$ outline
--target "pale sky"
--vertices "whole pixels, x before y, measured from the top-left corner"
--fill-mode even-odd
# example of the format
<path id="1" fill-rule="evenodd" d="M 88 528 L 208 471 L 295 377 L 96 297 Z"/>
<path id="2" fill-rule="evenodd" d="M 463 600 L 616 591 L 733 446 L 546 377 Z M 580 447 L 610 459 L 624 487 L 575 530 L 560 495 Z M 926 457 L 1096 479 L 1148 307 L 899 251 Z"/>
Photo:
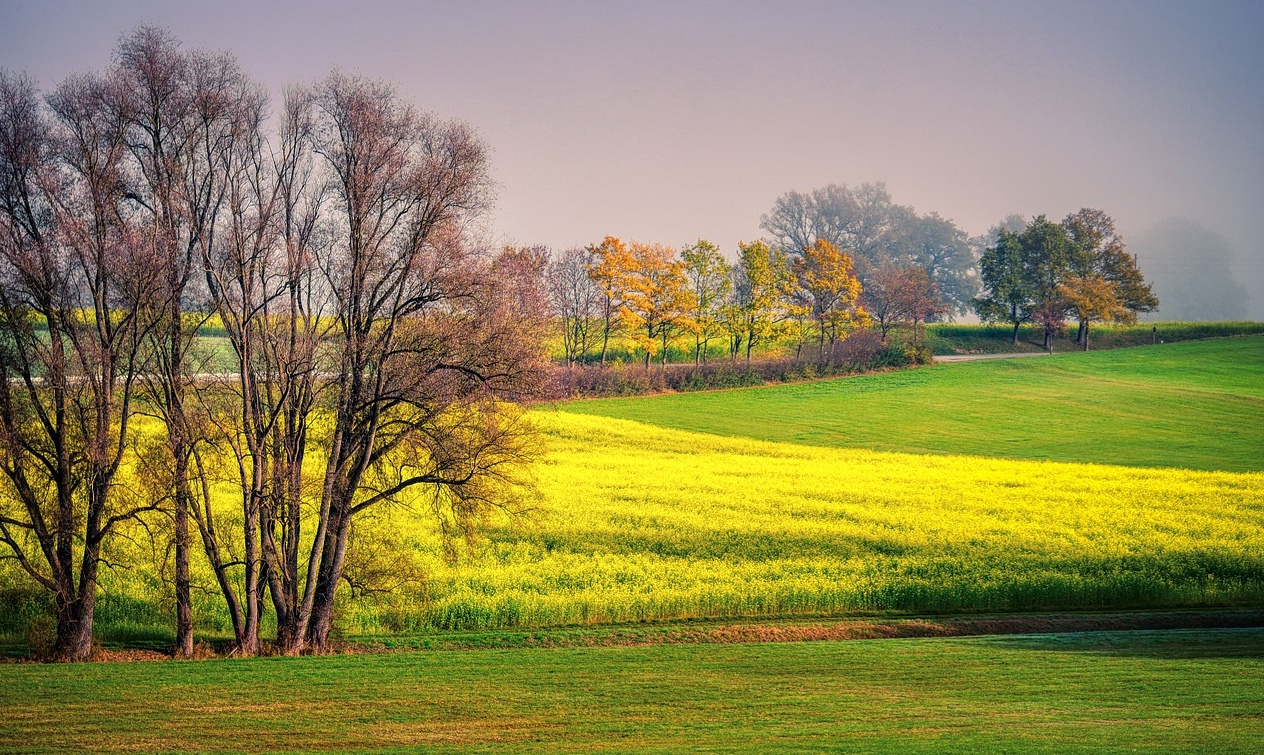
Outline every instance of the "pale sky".
<path id="1" fill-rule="evenodd" d="M 0 67 L 27 71 L 48 89 L 72 72 L 104 68 L 120 35 L 145 22 L 167 26 L 186 46 L 232 50 L 252 75 L 278 93 L 285 84 L 320 79 L 334 66 L 391 82 L 424 109 L 471 123 L 490 144 L 499 198 L 488 225 L 497 240 L 562 248 L 594 242 L 607 234 L 680 246 L 705 236 L 732 255 L 738 241 L 760 237 L 759 220 L 780 193 L 831 184 L 885 181 L 895 201 L 951 218 L 971 233 L 980 233 L 1008 214 L 1061 216 L 1087 205 L 1114 215 L 1127 239 L 1174 215 L 1194 220 L 1228 237 L 1238 258 L 1234 267 L 1253 295 L 1252 316 L 1264 315 L 1264 2 L 820 2 L 742 3 L 322 2 L 73 2 L 0 0 Z"/>

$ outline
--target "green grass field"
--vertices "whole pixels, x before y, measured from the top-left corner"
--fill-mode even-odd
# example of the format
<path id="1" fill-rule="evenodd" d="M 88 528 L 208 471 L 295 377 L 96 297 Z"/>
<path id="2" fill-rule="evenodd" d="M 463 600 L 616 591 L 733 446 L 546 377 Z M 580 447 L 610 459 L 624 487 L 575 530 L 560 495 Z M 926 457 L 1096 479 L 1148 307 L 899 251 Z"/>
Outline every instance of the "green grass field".
<path id="1" fill-rule="evenodd" d="M 1090 330 L 1090 348 L 1096 350 L 1176 342 L 1213 338 L 1264 334 L 1264 322 L 1185 322 L 1147 321 L 1134 324 L 1106 323 L 1094 324 Z M 933 353 L 941 355 L 977 353 L 1043 352 L 1043 329 L 1034 325 L 1024 325 L 1020 328 L 1018 345 L 1013 344 L 1012 327 L 1001 325 L 988 325 L 953 323 L 934 323 L 927 326 L 927 341 Z M 1076 328 L 1072 326 L 1063 336 L 1055 339 L 1054 352 L 1076 351 L 1080 348 L 1075 342 Z"/>
<path id="2" fill-rule="evenodd" d="M 742 390 L 572 402 L 561 407 L 564 412 L 632 420 L 654 426 L 787 443 L 916 453 L 965 454 L 1018 459 L 1049 459 L 1068 462 L 1233 471 L 1264 471 L 1264 337 L 1248 337 L 1119 350 L 939 365 L 926 368 L 809 383 Z"/>
<path id="3" fill-rule="evenodd" d="M 1243 629 L 873 641 L 493 651 L 451 651 L 309 658 L 0 667 L 0 753 L 134 752 L 259 753 L 284 751 L 369 753 L 522 752 L 610 752 L 1087 753 L 1257 753 L 1264 728 L 1264 629 Z"/>

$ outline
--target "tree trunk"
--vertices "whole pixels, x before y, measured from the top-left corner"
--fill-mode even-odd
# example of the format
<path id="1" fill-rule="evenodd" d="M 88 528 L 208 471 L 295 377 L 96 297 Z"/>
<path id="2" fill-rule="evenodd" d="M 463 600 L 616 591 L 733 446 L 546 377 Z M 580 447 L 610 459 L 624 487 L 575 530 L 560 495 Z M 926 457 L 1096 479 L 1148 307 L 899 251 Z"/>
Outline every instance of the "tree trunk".
<path id="1" fill-rule="evenodd" d="M 243 528 L 245 551 L 245 581 L 243 596 L 246 601 L 245 622 L 243 636 L 239 643 L 238 651 L 244 656 L 257 655 L 260 649 L 259 634 L 261 603 L 259 592 L 260 582 L 260 551 L 258 541 L 259 514 L 255 511 L 247 511 Z"/>
<path id="2" fill-rule="evenodd" d="M 600 359 L 600 364 L 603 368 L 606 364 L 607 353 L 611 324 L 610 317 L 607 315 L 604 326 L 601 352 Z"/>
<path id="3" fill-rule="evenodd" d="M 65 661 L 83 661 L 91 658 L 92 644 L 100 542 L 90 537 L 82 557 L 77 592 L 74 586 L 73 576 L 67 571 L 59 581 L 61 586 L 54 599 L 57 626 L 55 644 L 53 648 L 53 659 Z"/>
<path id="4" fill-rule="evenodd" d="M 88 595 L 67 601 L 59 594 L 56 600 L 56 639 L 51 656 L 58 661 L 85 661 L 91 656 L 95 597 L 95 584 Z"/>
<path id="5" fill-rule="evenodd" d="M 1090 327 L 1088 323 L 1082 323 L 1082 327 L 1083 349 L 1085 352 L 1089 351 L 1089 327 Z"/>
<path id="6" fill-rule="evenodd" d="M 329 637 L 332 627 L 336 589 L 340 579 L 345 559 L 346 543 L 349 532 L 350 516 L 343 514 L 337 517 L 327 532 L 325 547 L 315 595 L 315 599 L 307 633 L 307 642 L 314 650 L 321 651 L 327 650 L 329 646 Z"/>
<path id="7" fill-rule="evenodd" d="M 189 530 L 188 517 L 189 501 L 188 478 L 188 460 L 182 443 L 175 447 L 175 514 L 174 518 L 175 540 L 176 656 L 192 657 L 194 647 L 189 568 Z"/>

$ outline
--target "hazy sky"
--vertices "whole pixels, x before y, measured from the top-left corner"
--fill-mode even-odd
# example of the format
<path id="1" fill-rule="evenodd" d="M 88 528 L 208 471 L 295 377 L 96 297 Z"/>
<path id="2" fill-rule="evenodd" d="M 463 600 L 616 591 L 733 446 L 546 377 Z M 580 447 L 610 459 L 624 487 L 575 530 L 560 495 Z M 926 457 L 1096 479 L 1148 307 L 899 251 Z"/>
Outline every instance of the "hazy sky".
<path id="1" fill-rule="evenodd" d="M 781 192 L 830 184 L 884 181 L 896 201 L 951 218 L 971 233 L 980 233 L 1009 213 L 1060 217 L 1085 205 L 1104 209 L 1134 236 L 1170 216 L 1183 216 L 1224 234 L 1235 248 L 1237 270 L 1252 291 L 1254 317 L 1264 312 L 1264 2 L 790 2 L 772 3 L 214 2 L 0 2 L 0 67 L 28 71 L 48 88 L 71 72 L 105 67 L 119 35 L 145 22 L 166 26 L 188 46 L 233 50 L 249 72 L 272 88 L 317 79 L 336 67 L 391 81 L 424 108 L 472 123 L 491 146 L 499 199 L 489 226 L 499 240 L 564 247 L 594 242 L 606 234 L 679 245 L 706 236 L 732 254 L 737 242 L 760 236 L 759 219 Z"/>

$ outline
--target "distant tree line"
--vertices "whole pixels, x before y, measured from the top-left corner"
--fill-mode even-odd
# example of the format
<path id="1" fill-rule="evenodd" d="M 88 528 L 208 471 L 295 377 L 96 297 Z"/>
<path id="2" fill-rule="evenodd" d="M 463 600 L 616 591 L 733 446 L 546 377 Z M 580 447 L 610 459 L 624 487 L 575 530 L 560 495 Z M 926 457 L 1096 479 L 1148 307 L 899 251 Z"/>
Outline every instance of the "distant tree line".
<path id="1" fill-rule="evenodd" d="M 740 244 L 732 264 L 715 245 L 703 239 L 680 250 L 607 237 L 600 243 L 550 256 L 545 274 L 553 314 L 562 332 L 563 361 L 568 365 L 591 361 L 605 365 L 614 343 L 630 343 L 648 365 L 656 355 L 666 365 L 669 342 L 689 338 L 694 364 L 704 364 L 712 342 L 724 342 L 731 359 L 749 362 L 756 348 L 790 341 L 796 360 L 806 355 L 823 362 L 844 336 L 872 326 L 884 342 L 894 327 L 909 327 L 913 347 L 918 349 L 923 324 L 974 311 L 984 322 L 1004 322 L 1014 327 L 1014 342 L 1023 323 L 1039 324 L 1047 350 L 1069 320 L 1077 324 L 1076 343 L 1087 350 L 1092 322 L 1134 322 L 1138 314 L 1154 310 L 1159 303 L 1115 229 L 1113 220 L 1100 210 L 1085 208 L 1056 224 L 1042 216 L 1030 222 L 1012 215 L 983 237 L 972 238 L 935 212 L 925 216 L 893 202 L 881 183 L 850 187 L 835 184 L 808 193 L 788 192 L 761 221 L 771 238 Z"/>
<path id="2" fill-rule="evenodd" d="M 563 337 L 564 361 L 569 365 L 593 360 L 606 365 L 613 340 L 624 339 L 642 354 L 646 368 L 656 355 L 666 365 L 669 341 L 683 337 L 690 339 L 695 365 L 706 363 L 711 342 L 723 342 L 731 360 L 744 359 L 748 364 L 755 349 L 784 337 L 794 339 L 797 357 L 809 348 L 822 360 L 849 333 L 870 323 L 850 256 L 823 239 L 798 250 L 783 251 L 762 240 L 738 245 L 737 261 L 730 264 L 716 245 L 703 239 L 678 251 L 664 245 L 629 242 L 608 235 L 601 243 L 565 251 L 553 258 L 545 271 L 546 285 Z"/>

